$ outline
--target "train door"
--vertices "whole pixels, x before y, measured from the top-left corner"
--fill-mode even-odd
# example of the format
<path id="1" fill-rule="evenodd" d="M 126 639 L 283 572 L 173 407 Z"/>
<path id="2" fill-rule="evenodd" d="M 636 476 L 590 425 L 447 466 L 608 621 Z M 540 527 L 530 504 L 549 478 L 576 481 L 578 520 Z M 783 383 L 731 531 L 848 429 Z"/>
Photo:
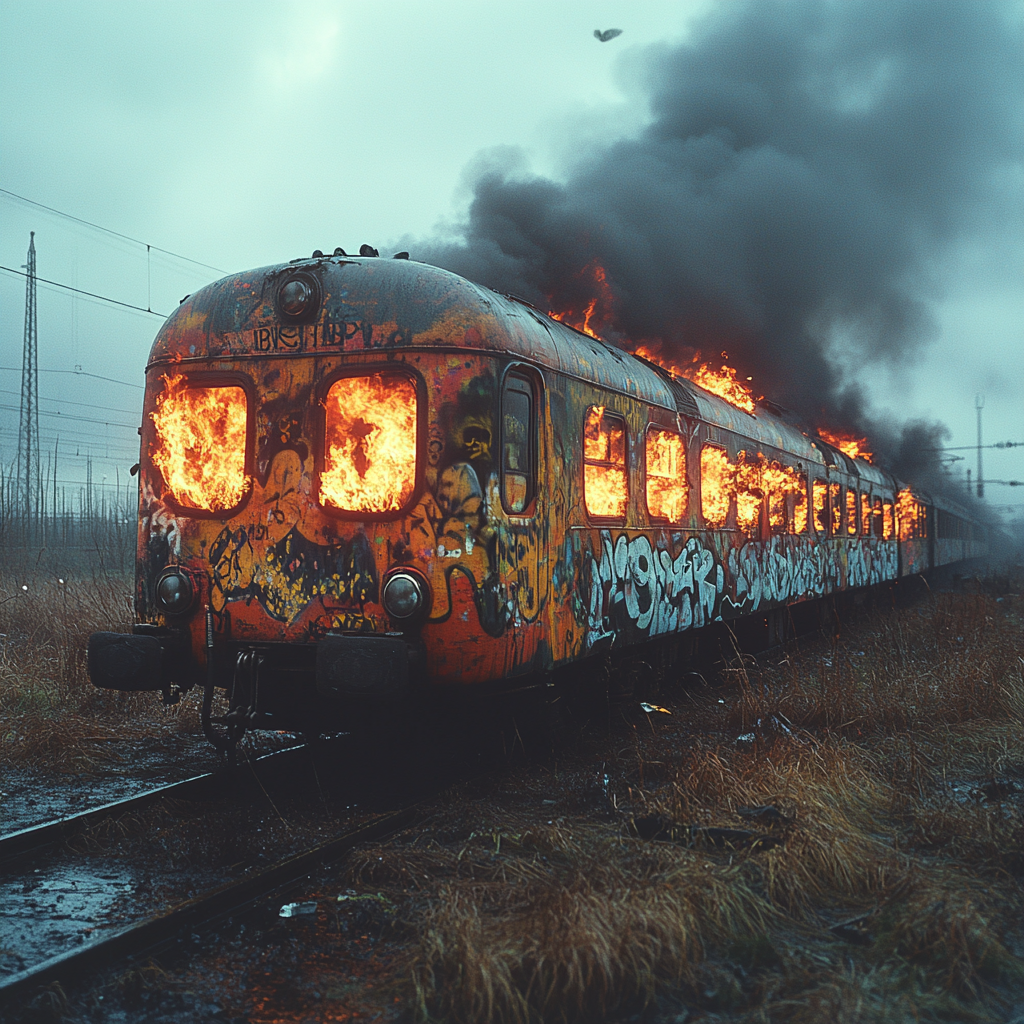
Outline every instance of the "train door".
<path id="1" fill-rule="evenodd" d="M 545 634 L 543 611 L 548 599 L 549 571 L 547 554 L 548 510 L 545 489 L 539 485 L 545 478 L 541 426 L 544 421 L 544 394 L 541 379 L 525 368 L 513 368 L 505 375 L 501 395 L 501 470 L 499 484 L 504 523 L 500 541 L 501 576 L 506 588 L 509 638 L 508 670 L 537 668 Z"/>

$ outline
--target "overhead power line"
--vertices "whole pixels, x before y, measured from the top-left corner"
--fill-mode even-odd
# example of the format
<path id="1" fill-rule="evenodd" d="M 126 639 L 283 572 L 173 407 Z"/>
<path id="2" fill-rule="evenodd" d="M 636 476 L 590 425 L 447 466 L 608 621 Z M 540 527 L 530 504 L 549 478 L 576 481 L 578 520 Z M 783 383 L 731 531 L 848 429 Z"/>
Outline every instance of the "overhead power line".
<path id="1" fill-rule="evenodd" d="M 145 390 L 144 385 L 140 385 L 103 376 L 80 370 L 44 369 L 40 369 L 39 373 L 51 373 L 70 374 L 98 379 L 131 387 L 141 390 Z M 0 370 L 15 372 L 20 372 L 19 368 L 0 366 Z"/>
<path id="2" fill-rule="evenodd" d="M 976 450 L 980 447 L 986 449 L 1005 449 L 1017 447 L 1024 447 L 1024 442 L 1005 441 L 984 445 L 974 445 L 951 447 L 928 448 L 923 450 L 941 452 L 968 450 Z"/>
<path id="3" fill-rule="evenodd" d="M 120 427 L 136 431 L 138 425 L 113 421 L 109 421 L 75 415 L 70 413 L 63 413 L 59 411 L 39 410 L 38 415 L 64 420 L 68 420 L 91 423 L 111 427 Z M 17 406 L 12 405 L 0 404 L 0 409 L 11 411 L 18 410 Z"/>
<path id="4" fill-rule="evenodd" d="M 94 223 L 64 212 L 4 189 L 0 188 L 0 192 L 17 200 L 91 228 L 153 250 L 201 267 L 223 274 L 228 273 L 222 269 L 162 248 Z"/>
<path id="5" fill-rule="evenodd" d="M 80 289 L 58 282 L 36 277 L 37 282 L 59 288 L 94 299 L 122 307 L 158 316 L 165 320 L 167 315 L 146 308 Z M 25 272 L 0 265 L 1 270 L 24 277 L 28 276 Z"/>
<path id="6" fill-rule="evenodd" d="M 39 401 L 44 402 L 88 408 L 111 412 L 116 412 L 131 416 L 137 415 L 137 410 L 128 410 L 87 403 L 76 402 L 65 399 L 57 399 L 41 396 Z M 20 393 L 6 389 L 0 389 L 0 394 L 12 395 L 16 396 Z"/>

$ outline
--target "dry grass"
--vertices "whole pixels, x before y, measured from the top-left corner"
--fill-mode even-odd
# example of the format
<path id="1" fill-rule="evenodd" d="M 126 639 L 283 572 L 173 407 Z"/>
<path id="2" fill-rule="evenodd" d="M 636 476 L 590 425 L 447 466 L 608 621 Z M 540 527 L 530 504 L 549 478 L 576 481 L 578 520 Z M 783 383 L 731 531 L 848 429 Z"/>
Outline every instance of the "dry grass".
<path id="1" fill-rule="evenodd" d="M 130 631 L 132 622 L 132 580 L 121 573 L 69 571 L 65 576 L 34 569 L 17 571 L 6 567 L 0 570 L 0 687 L 0 754 L 6 762 L 70 771 L 87 770 L 116 757 L 116 741 L 128 735 L 142 735 L 152 732 L 160 706 L 152 694 L 133 695 L 95 689 L 86 672 L 86 645 L 89 634 L 97 630 Z"/>
<path id="2" fill-rule="evenodd" d="M 410 1000 L 422 1018 L 461 1021 L 593 1021 L 647 1008 L 648 1019 L 670 1021 L 684 1004 L 692 1021 L 1001 1021 L 1024 985 L 1024 823 L 1024 642 L 1020 602 L 976 594 L 939 594 L 922 605 L 865 620 L 839 642 L 813 641 L 770 666 L 738 657 L 725 673 L 726 687 L 664 699 L 672 717 L 628 711 L 622 730 L 590 745 L 556 766 L 535 767 L 496 784 L 502 792 L 449 794 L 435 818 L 401 842 L 368 850 L 349 867 L 350 882 L 384 891 L 398 905 L 409 936 Z M 709 827 L 754 829 L 771 841 L 718 848 L 701 842 Z M 777 820 L 754 824 L 739 811 L 760 804 L 778 808 Z M 661 822 L 655 842 L 637 838 L 633 822 Z"/>

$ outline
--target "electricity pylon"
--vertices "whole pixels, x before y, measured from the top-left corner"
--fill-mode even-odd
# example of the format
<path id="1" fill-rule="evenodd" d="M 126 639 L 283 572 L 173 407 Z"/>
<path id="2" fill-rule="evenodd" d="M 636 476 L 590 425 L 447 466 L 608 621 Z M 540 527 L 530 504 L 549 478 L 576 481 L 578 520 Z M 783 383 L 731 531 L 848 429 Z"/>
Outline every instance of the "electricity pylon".
<path id="1" fill-rule="evenodd" d="M 33 512 L 37 517 L 42 511 L 36 506 L 41 500 L 40 453 L 37 340 L 36 261 L 34 232 L 31 232 L 26 267 L 26 299 L 20 407 L 20 416 L 16 484 L 22 520 L 27 532 L 32 532 Z"/>

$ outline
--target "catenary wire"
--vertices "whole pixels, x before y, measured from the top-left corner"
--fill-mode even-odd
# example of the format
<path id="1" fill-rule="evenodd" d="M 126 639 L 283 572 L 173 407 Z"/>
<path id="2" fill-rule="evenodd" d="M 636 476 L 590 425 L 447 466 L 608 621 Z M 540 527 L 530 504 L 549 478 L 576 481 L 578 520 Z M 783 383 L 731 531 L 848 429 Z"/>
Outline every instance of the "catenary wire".
<path id="1" fill-rule="evenodd" d="M 158 316 L 165 320 L 168 315 L 139 306 L 80 289 L 58 282 L 36 276 L 35 280 L 39 283 L 63 289 L 74 293 L 122 307 Z M 27 278 L 28 274 L 22 271 L 0 265 L 0 270 Z"/>
<path id="2" fill-rule="evenodd" d="M 0 188 L 0 192 L 17 200 L 47 211 L 75 222 L 111 235 L 151 249 L 195 265 L 203 267 L 223 274 L 227 272 L 217 267 L 184 256 L 143 241 L 45 205 L 15 193 L 9 190 Z"/>
<path id="3" fill-rule="evenodd" d="M 103 376 L 80 370 L 69 370 L 41 368 L 37 372 L 44 373 L 58 373 L 89 377 L 139 389 L 140 390 L 145 390 L 144 385 L 135 384 Z M 0 370 L 19 373 L 23 372 L 20 368 L 0 366 Z"/>

